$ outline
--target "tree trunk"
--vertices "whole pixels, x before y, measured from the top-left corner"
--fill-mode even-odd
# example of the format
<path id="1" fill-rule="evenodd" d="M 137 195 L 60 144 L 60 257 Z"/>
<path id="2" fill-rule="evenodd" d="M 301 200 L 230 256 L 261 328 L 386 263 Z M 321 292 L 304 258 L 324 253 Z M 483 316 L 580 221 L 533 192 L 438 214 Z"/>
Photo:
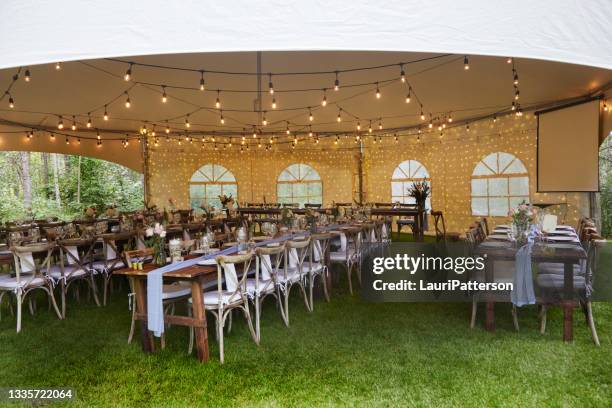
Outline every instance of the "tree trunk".
<path id="1" fill-rule="evenodd" d="M 21 160 L 21 168 L 22 178 L 23 194 L 24 204 L 30 213 L 32 204 L 32 183 L 30 169 L 30 152 L 20 152 Z"/>
<path id="2" fill-rule="evenodd" d="M 42 167 L 43 178 L 44 190 L 45 198 L 49 198 L 50 194 L 50 183 L 49 160 L 49 153 L 42 153 L 43 169 Z"/>
<path id="3" fill-rule="evenodd" d="M 77 195 L 76 199 L 78 205 L 81 201 L 81 164 L 82 156 L 79 156 L 78 160 L 77 177 Z"/>
<path id="4" fill-rule="evenodd" d="M 58 155 L 54 153 L 53 154 L 52 158 L 53 164 L 53 178 L 54 188 L 55 200 L 59 208 L 60 206 L 61 208 L 61 200 L 59 186 L 59 162 Z"/>

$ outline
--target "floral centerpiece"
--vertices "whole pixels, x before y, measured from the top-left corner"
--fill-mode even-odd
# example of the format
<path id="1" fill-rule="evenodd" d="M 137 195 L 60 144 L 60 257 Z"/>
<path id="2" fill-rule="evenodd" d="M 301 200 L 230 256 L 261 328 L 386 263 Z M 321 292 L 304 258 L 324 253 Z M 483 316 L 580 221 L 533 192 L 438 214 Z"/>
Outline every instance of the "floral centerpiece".
<path id="1" fill-rule="evenodd" d="M 219 199 L 223 208 L 225 209 L 226 208 L 232 207 L 234 202 L 234 199 L 231 194 L 228 196 L 224 194 L 218 196 Z"/>
<path id="2" fill-rule="evenodd" d="M 414 182 L 408 190 L 408 194 L 415 199 L 416 203 L 420 208 L 424 208 L 426 200 L 430 194 L 430 188 L 429 184 L 425 181 L 419 182 Z"/>
<path id="3" fill-rule="evenodd" d="M 319 219 L 320 215 L 319 212 L 315 211 L 308 207 L 305 211 L 305 219 L 307 223 L 310 227 L 313 232 L 316 230 L 317 223 Z"/>
<path id="4" fill-rule="evenodd" d="M 523 201 L 516 207 L 510 210 L 509 215 L 512 219 L 512 231 L 518 243 L 523 243 L 527 242 L 529 230 L 531 226 L 534 222 L 538 211 L 531 205 Z"/>
<path id="5" fill-rule="evenodd" d="M 166 231 L 163 226 L 159 223 L 155 223 L 154 227 L 150 227 L 145 230 L 145 236 L 147 237 L 146 246 L 154 248 L 153 263 L 159 265 L 164 265 L 166 261 L 165 244 Z"/>
<path id="6" fill-rule="evenodd" d="M 212 211 L 213 208 L 208 205 L 204 202 L 202 202 L 199 207 L 202 210 L 205 217 L 205 219 L 209 220 L 212 219 L 213 216 Z"/>
<path id="7" fill-rule="evenodd" d="M 295 215 L 292 210 L 288 207 L 284 207 L 281 211 L 281 224 L 286 227 L 289 228 L 293 225 L 295 217 Z"/>
<path id="8" fill-rule="evenodd" d="M 119 214 L 117 208 L 115 204 L 111 204 L 106 210 L 105 213 L 106 217 L 111 218 L 116 218 L 118 215 Z"/>

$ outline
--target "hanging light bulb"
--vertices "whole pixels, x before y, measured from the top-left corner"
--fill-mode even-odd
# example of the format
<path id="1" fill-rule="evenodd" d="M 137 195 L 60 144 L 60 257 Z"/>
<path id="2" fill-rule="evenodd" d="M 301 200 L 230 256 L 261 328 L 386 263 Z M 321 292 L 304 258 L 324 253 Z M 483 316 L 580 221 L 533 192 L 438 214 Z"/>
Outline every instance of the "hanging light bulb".
<path id="1" fill-rule="evenodd" d="M 87 125 L 86 123 L 87 128 L 91 128 L 92 126 L 92 122 L 89 111 L 88 113 L 88 118 Z"/>
<path id="2" fill-rule="evenodd" d="M 186 128 L 190 128 L 191 125 L 189 121 L 189 115 L 187 115 L 185 121 L 185 126 Z"/>
<path id="3" fill-rule="evenodd" d="M 64 128 L 63 119 L 62 121 L 62 116 L 59 116 L 58 126 L 57 124 L 58 129 L 62 130 Z"/>
<path id="4" fill-rule="evenodd" d="M 520 96 L 520 92 L 518 88 L 515 88 L 515 92 L 514 99 L 517 100 L 518 100 Z"/>
<path id="5" fill-rule="evenodd" d="M 99 130 L 96 129 L 96 137 L 98 141 L 99 139 L 100 141 L 101 137 Z"/>
<path id="6" fill-rule="evenodd" d="M 515 101 L 512 101 L 511 110 L 514 111 L 516 110 L 516 105 Z"/>
<path id="7" fill-rule="evenodd" d="M 378 127 L 379 130 L 382 130 L 383 128 L 382 122 L 383 121 L 379 120 Z"/>
<path id="8" fill-rule="evenodd" d="M 215 104 L 215 105 L 218 110 L 221 106 L 220 97 L 220 92 L 221 91 L 217 90 L 217 96 Z"/>
<path id="9" fill-rule="evenodd" d="M 33 137 L 33 130 L 30 130 L 27 134 L 27 138 L 30 139 Z"/>
<path id="10" fill-rule="evenodd" d="M 128 93 L 126 91 L 126 95 L 127 97 L 125 103 L 125 107 L 128 108 L 132 107 L 131 106 L 131 101 Z"/>
<path id="11" fill-rule="evenodd" d="M 494 124 L 497 120 L 497 116 L 495 115 L 494 115 L 493 120 Z"/>
<path id="12" fill-rule="evenodd" d="M 166 90 L 165 86 L 162 86 L 162 103 L 166 103 L 167 101 L 167 97 Z"/>
<path id="13" fill-rule="evenodd" d="M 336 136 L 336 138 L 334 142 L 334 143 L 336 146 L 339 142 L 339 136 Z"/>
<path id="14" fill-rule="evenodd" d="M 335 76 L 334 88 L 334 91 L 338 91 L 339 89 L 339 84 L 338 71 L 336 71 L 335 74 L 336 78 Z"/>
<path id="15" fill-rule="evenodd" d="M 127 81 L 129 81 L 131 79 L 132 71 L 132 64 L 131 62 L 124 76 L 124 80 Z"/>
<path id="16" fill-rule="evenodd" d="M 69 140 L 67 136 L 65 140 L 66 145 L 69 145 L 70 141 L 69 143 Z"/>
<path id="17" fill-rule="evenodd" d="M 609 109 L 607 105 L 605 101 L 603 104 L 603 109 L 606 113 Z"/>
<path id="18" fill-rule="evenodd" d="M 77 129 L 76 120 L 75 122 L 75 117 L 73 114 L 73 122 L 71 126 L 71 130 L 74 131 L 78 130 Z"/>
<path id="19" fill-rule="evenodd" d="M 406 81 L 406 77 L 403 64 L 400 64 L 400 79 L 402 83 L 405 83 Z"/>
<path id="20" fill-rule="evenodd" d="M 506 60 L 507 63 L 510 64 L 513 62 L 512 58 L 510 57 L 509 56 Z"/>
<path id="21" fill-rule="evenodd" d="M 323 107 L 327 106 L 326 89 L 323 89 L 323 98 L 321 104 Z"/>
<path id="22" fill-rule="evenodd" d="M 468 58 L 466 54 L 464 57 L 463 65 L 464 63 L 464 70 L 469 70 L 469 67 L 470 69 Z"/>
<path id="23" fill-rule="evenodd" d="M 342 110 L 343 109 L 339 109 L 339 111 L 337 117 L 337 122 L 341 122 L 342 120 L 341 114 Z"/>
<path id="24" fill-rule="evenodd" d="M 267 126 L 268 123 L 266 117 L 266 113 L 264 110 L 262 121 L 262 125 Z"/>
<path id="25" fill-rule="evenodd" d="M 24 78 L 25 82 L 30 82 L 31 78 L 31 77 L 29 69 L 26 69 L 25 71 Z"/>
<path id="26" fill-rule="evenodd" d="M 466 131 L 469 132 L 470 132 L 470 127 L 469 123 L 467 124 L 466 125 Z"/>
<path id="27" fill-rule="evenodd" d="M 358 120 L 356 127 L 357 131 L 360 131 L 361 130 L 361 126 L 359 121 Z"/>
<path id="28" fill-rule="evenodd" d="M 100 140 L 97 141 L 97 146 L 98 148 L 102 146 L 102 141 Z"/>
<path id="29" fill-rule="evenodd" d="M 398 143 L 399 142 L 397 134 L 394 134 L 395 143 Z"/>
<path id="30" fill-rule="evenodd" d="M 271 107 L 272 105 L 272 109 L 276 109 L 277 108 L 277 104 L 275 98 L 276 97 L 273 97 Z"/>
<path id="31" fill-rule="evenodd" d="M 421 107 L 420 115 L 420 119 L 423 121 L 425 120 L 425 116 L 423 111 Z"/>
<path id="32" fill-rule="evenodd" d="M 51 133 L 50 136 L 50 140 L 53 141 L 55 140 L 55 134 Z"/>
<path id="33" fill-rule="evenodd" d="M 449 116 L 447 120 L 450 124 L 451 123 L 453 122 L 452 113 L 449 113 Z"/>
<path id="34" fill-rule="evenodd" d="M 274 94 L 274 90 L 272 80 L 272 75 L 273 74 L 269 73 L 269 92 L 272 96 Z"/>
<path id="35" fill-rule="evenodd" d="M 410 88 L 409 86 L 408 91 L 405 101 L 406 103 L 410 103 L 411 101 L 411 86 Z"/>
<path id="36" fill-rule="evenodd" d="M 517 71 L 514 68 L 513 70 L 513 83 L 514 85 L 518 85 L 519 81 L 519 79 Z"/>
<path id="37" fill-rule="evenodd" d="M 60 70 L 61 68 L 61 64 L 60 62 L 56 62 L 55 67 L 56 70 Z"/>
<path id="38" fill-rule="evenodd" d="M 309 120 L 311 123 L 314 119 L 313 115 L 311 110 L 309 108 Z"/>
<path id="39" fill-rule="evenodd" d="M 107 105 L 104 105 L 104 111 L 103 118 L 106 122 L 107 120 L 108 122 L 109 118 L 107 111 Z"/>
<path id="40" fill-rule="evenodd" d="M 372 127 L 372 123 L 370 119 L 368 130 L 369 133 L 372 133 L 373 131 Z"/>
<path id="41" fill-rule="evenodd" d="M 309 127 L 309 137 L 312 137 L 313 135 L 312 127 L 310 125 Z"/>
<path id="42" fill-rule="evenodd" d="M 12 110 L 13 109 L 15 105 L 14 102 L 14 98 L 13 100 L 12 95 L 9 94 L 9 106 Z"/>
<path id="43" fill-rule="evenodd" d="M 202 69 L 201 74 L 201 76 L 199 85 L 199 89 L 202 91 L 206 90 L 205 89 L 205 85 L 204 72 Z"/>
<path id="44" fill-rule="evenodd" d="M 221 110 L 220 113 L 220 122 L 222 125 L 225 124 L 224 116 L 223 115 Z"/>
<path id="45" fill-rule="evenodd" d="M 286 129 L 286 133 L 288 136 L 291 132 L 289 127 L 289 123 L 287 122 Z"/>
<path id="46" fill-rule="evenodd" d="M 431 128 L 429 129 L 433 128 L 433 121 L 431 117 L 431 114 L 430 116 L 430 120 L 428 126 L 428 128 Z"/>
<path id="47" fill-rule="evenodd" d="M 165 129 L 165 133 L 168 134 L 170 133 L 170 128 L 167 121 L 166 122 L 167 124 Z"/>
<path id="48" fill-rule="evenodd" d="M 378 83 L 376 83 L 376 98 L 379 99 L 381 98 L 381 94 L 380 92 Z"/>

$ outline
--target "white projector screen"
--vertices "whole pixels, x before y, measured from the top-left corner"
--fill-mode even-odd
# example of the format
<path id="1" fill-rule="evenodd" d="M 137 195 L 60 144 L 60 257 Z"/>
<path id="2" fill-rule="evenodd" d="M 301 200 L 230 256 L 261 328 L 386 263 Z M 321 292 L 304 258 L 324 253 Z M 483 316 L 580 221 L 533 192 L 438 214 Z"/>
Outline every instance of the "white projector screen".
<path id="1" fill-rule="evenodd" d="M 599 171 L 598 159 L 600 119 L 599 112 L 600 100 L 594 100 L 570 106 L 536 113 L 538 118 L 537 162 L 537 192 L 594 192 L 599 191 Z"/>

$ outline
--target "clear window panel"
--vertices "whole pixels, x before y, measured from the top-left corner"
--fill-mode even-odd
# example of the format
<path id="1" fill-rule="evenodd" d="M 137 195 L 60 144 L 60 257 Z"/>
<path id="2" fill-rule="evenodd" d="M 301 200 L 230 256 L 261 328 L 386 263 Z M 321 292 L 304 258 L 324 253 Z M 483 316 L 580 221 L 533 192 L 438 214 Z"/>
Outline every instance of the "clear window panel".
<path id="1" fill-rule="evenodd" d="M 473 197 L 471 201 L 472 203 L 472 214 L 475 215 L 484 216 L 489 215 L 488 212 L 488 199 L 484 198 Z"/>
<path id="2" fill-rule="evenodd" d="M 507 216 L 509 211 L 509 202 L 507 196 L 502 198 L 489 198 L 489 214 L 492 216 Z"/>
<path id="3" fill-rule="evenodd" d="M 190 185 L 190 197 L 193 198 L 203 198 L 205 195 L 205 185 Z"/>
<path id="4" fill-rule="evenodd" d="M 483 159 L 484 164 L 490 168 L 493 172 L 495 174 L 499 172 L 498 165 L 498 153 L 494 153 L 489 155 Z"/>
<path id="5" fill-rule="evenodd" d="M 509 194 L 512 196 L 529 196 L 529 182 L 528 177 L 513 177 L 509 179 Z"/>
<path id="6" fill-rule="evenodd" d="M 192 197 L 191 202 L 191 208 L 195 210 L 196 213 L 201 213 L 202 211 L 200 208 L 202 201 L 201 199 L 193 199 Z"/>
<path id="7" fill-rule="evenodd" d="M 403 183 L 401 182 L 392 182 L 391 184 L 392 192 L 392 196 L 402 197 L 403 195 Z"/>
<path id="8" fill-rule="evenodd" d="M 321 196 L 322 194 L 322 184 L 320 183 L 308 183 L 307 187 L 308 193 L 308 195 L 313 196 Z"/>
<path id="9" fill-rule="evenodd" d="M 308 195 L 307 190 L 308 192 L 308 188 L 307 184 L 297 183 L 296 183 L 292 185 L 292 195 L 295 197 L 305 197 Z"/>
<path id="10" fill-rule="evenodd" d="M 488 180 L 488 187 L 490 196 L 508 196 L 508 178 L 492 178 Z"/>
<path id="11" fill-rule="evenodd" d="M 280 197 L 289 197 L 292 195 L 292 191 L 291 184 L 285 183 L 279 183 L 277 186 L 277 195 Z"/>
<path id="12" fill-rule="evenodd" d="M 529 197 L 527 196 L 517 196 L 515 197 L 510 197 L 509 199 L 511 208 L 515 208 L 519 205 L 524 202 L 528 203 L 529 201 Z"/>
<path id="13" fill-rule="evenodd" d="M 485 179 L 472 179 L 471 181 L 472 191 L 471 195 L 474 196 L 487 196 L 488 190 L 487 186 L 488 186 L 487 180 Z"/>
<path id="14" fill-rule="evenodd" d="M 521 161 L 517 158 L 509 167 L 504 170 L 504 174 L 516 174 L 527 173 L 527 171 L 525 167 Z"/>
<path id="15" fill-rule="evenodd" d="M 222 194 L 221 189 L 221 185 L 217 184 L 209 184 L 207 185 L 206 186 L 206 195 L 209 199 L 214 198 L 218 198 L 218 196 Z"/>

